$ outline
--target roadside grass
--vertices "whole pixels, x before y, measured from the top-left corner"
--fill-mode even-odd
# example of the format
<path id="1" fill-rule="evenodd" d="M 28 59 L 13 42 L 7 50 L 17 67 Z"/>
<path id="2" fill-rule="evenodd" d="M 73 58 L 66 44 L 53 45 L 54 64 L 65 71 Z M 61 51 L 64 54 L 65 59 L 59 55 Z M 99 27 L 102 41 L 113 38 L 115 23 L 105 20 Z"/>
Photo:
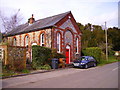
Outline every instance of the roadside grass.
<path id="1" fill-rule="evenodd" d="M 18 72 L 18 71 L 9 70 L 4 68 L 3 68 L 2 72 L 0 76 L 0 78 L 5 77 L 17 75 L 30 73 L 31 72 L 27 69 L 23 69 L 23 70 Z"/>
<path id="2" fill-rule="evenodd" d="M 8 70 L 4 65 L 2 68 L 2 73 L 0 73 L 0 78 L 4 77 L 2 78 L 7 77 L 17 75 L 23 74 L 27 74 L 32 72 L 33 70 L 33 69 L 31 70 L 27 69 L 28 68 L 21 70 L 23 71 L 18 71 Z M 50 70 L 52 68 L 48 65 L 43 65 L 45 66 L 42 66 L 35 70 Z"/>
<path id="3" fill-rule="evenodd" d="M 24 69 L 20 72 L 23 73 L 30 73 L 30 70 L 26 69 Z"/>
<path id="4" fill-rule="evenodd" d="M 120 59 L 117 58 L 119 57 L 111 56 L 109 58 L 108 56 L 108 61 L 106 60 L 100 60 L 100 63 L 99 61 L 98 66 L 102 66 L 106 64 L 114 63 L 115 62 L 119 62 L 120 60 Z"/>
<path id="5" fill-rule="evenodd" d="M 19 74 L 11 70 L 3 70 L 2 73 L 1 77 L 2 75 L 2 77 L 11 76 Z"/>

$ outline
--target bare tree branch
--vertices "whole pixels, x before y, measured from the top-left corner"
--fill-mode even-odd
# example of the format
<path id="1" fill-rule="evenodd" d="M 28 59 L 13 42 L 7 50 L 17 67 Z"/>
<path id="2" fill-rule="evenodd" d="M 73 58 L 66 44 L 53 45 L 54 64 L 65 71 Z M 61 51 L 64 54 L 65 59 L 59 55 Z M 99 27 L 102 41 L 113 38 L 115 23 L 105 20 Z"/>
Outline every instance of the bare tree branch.
<path id="1" fill-rule="evenodd" d="M 6 17 L 3 15 L 2 14 L 0 10 L 0 16 L 2 23 L 5 33 L 7 33 L 15 28 L 19 25 L 23 18 L 20 14 L 19 11 L 20 13 L 20 9 L 18 9 L 18 11 L 9 18 L 10 17 Z"/>

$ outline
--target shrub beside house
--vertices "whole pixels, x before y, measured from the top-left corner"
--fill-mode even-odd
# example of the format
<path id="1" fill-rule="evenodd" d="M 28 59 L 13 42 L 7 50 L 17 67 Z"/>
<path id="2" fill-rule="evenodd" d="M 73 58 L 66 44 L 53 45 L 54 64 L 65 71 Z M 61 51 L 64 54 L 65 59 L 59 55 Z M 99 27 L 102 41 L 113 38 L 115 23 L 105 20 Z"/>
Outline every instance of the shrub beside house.
<path id="1" fill-rule="evenodd" d="M 52 58 L 59 58 L 57 59 L 61 58 L 65 58 L 66 57 L 62 54 L 56 53 L 58 52 L 54 49 L 49 48 L 36 45 L 34 46 L 32 46 L 32 65 L 33 69 L 40 69 L 44 67 L 45 66 L 51 67 L 51 62 Z"/>

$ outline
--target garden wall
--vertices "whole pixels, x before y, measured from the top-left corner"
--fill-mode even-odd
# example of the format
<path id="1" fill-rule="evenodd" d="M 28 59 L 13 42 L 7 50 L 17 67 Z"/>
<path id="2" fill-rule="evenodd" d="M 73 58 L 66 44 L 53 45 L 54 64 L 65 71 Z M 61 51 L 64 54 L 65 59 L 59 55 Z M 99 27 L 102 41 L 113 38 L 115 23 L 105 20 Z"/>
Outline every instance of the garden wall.
<path id="1" fill-rule="evenodd" d="M 14 46 L 0 45 L 0 49 L 2 50 L 4 55 L 3 54 L 2 59 L 3 65 L 5 65 L 9 66 L 9 69 L 17 70 L 21 70 L 25 68 L 26 68 L 26 47 Z"/>

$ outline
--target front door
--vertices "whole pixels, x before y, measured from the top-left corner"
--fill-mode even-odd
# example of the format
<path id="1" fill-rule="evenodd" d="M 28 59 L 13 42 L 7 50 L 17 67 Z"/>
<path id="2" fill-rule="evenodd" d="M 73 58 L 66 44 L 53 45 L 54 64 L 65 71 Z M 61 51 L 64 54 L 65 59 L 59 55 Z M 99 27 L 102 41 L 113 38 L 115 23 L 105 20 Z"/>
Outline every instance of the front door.
<path id="1" fill-rule="evenodd" d="M 66 64 L 69 64 L 69 49 L 66 49 Z"/>
<path id="2" fill-rule="evenodd" d="M 66 64 L 69 64 L 70 62 L 70 46 L 67 45 L 66 50 Z"/>

